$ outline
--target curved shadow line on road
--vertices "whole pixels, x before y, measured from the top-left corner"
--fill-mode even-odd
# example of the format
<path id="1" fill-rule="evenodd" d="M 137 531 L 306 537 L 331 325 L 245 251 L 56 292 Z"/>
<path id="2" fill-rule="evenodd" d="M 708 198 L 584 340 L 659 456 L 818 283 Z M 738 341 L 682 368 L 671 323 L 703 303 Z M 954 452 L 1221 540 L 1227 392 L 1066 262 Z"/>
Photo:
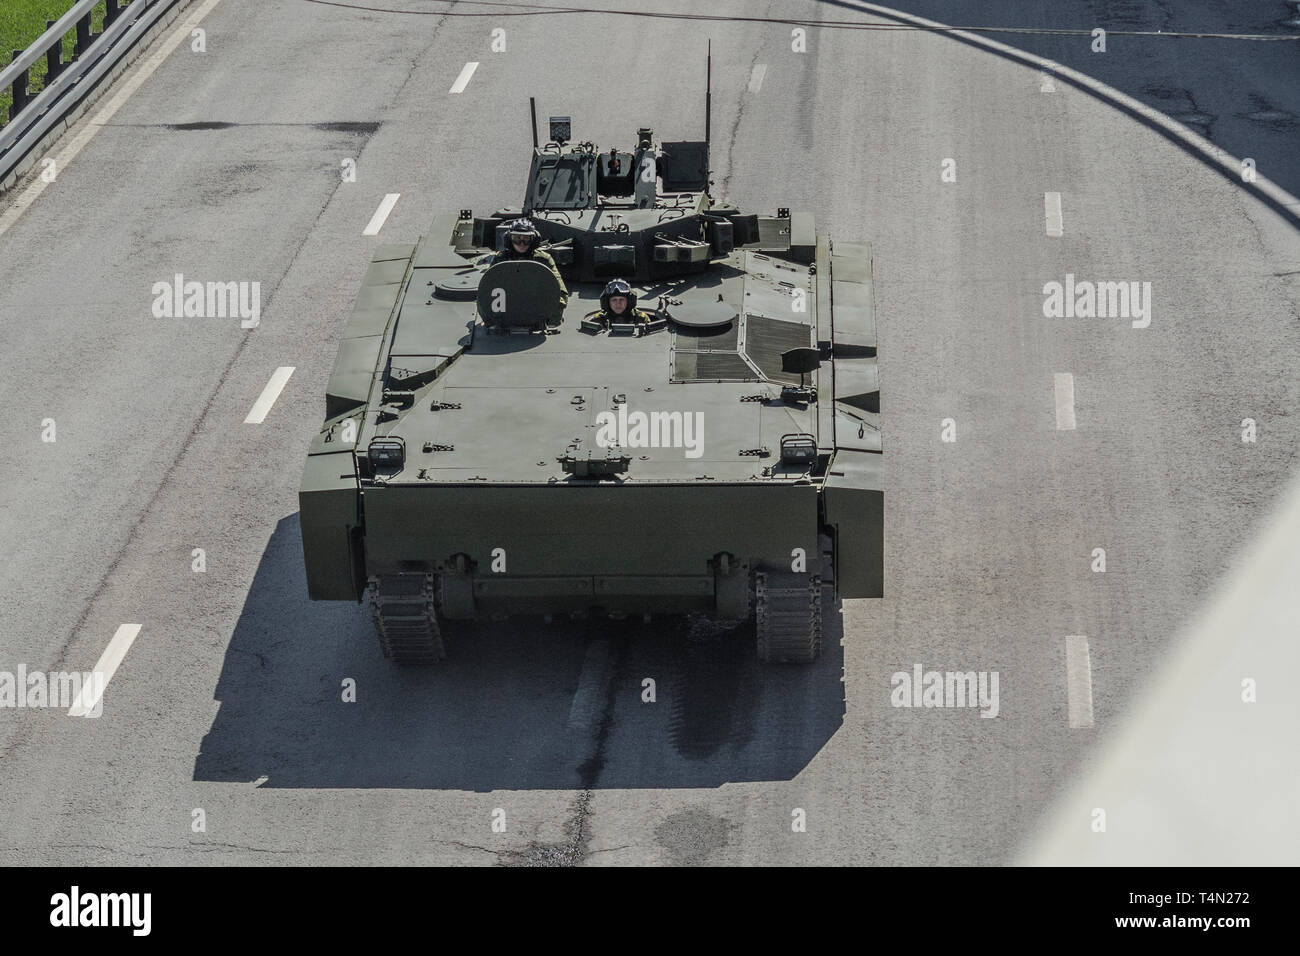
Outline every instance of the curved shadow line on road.
<path id="1" fill-rule="evenodd" d="M 1294 228 L 1300 231 L 1300 199 L 1258 173 L 1253 183 L 1241 180 L 1241 161 L 1176 121 L 1117 89 L 1063 64 L 938 22 L 891 8 L 852 0 L 820 0 L 820 2 L 848 10 L 888 17 L 899 22 L 935 29 L 948 38 L 1039 70 L 1049 70 L 1054 79 L 1059 79 L 1136 120 L 1200 161 L 1235 187 L 1241 188 L 1282 217 Z"/>

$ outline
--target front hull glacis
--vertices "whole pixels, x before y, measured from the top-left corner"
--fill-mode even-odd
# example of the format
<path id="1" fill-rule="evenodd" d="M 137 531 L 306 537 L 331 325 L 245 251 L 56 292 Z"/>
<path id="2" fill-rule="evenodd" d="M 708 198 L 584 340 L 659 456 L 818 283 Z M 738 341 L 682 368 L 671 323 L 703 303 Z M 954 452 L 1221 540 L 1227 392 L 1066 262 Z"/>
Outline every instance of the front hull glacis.
<path id="1" fill-rule="evenodd" d="M 456 620 L 502 613 L 594 613 L 651 614 L 699 612 L 730 620 L 749 616 L 753 571 L 818 574 L 843 597 L 880 597 L 882 587 L 880 560 L 882 493 L 809 484 L 628 487 L 603 484 L 564 486 L 373 485 L 360 494 L 355 478 L 347 474 L 351 452 L 310 458 L 307 476 L 334 477 L 336 488 L 304 487 L 299 500 L 310 595 L 315 600 L 359 600 L 370 577 L 429 572 L 441 578 L 443 616 Z"/>
<path id="2" fill-rule="evenodd" d="M 817 490 L 809 485 L 688 488 L 672 486 L 597 486 L 368 488 L 364 495 L 366 509 L 365 562 L 369 576 L 428 569 L 441 575 L 444 616 L 465 619 L 488 613 L 614 612 L 634 614 L 704 612 L 726 619 L 747 617 L 748 571 L 761 565 L 787 569 L 795 559 L 810 573 L 820 572 Z M 472 584 L 470 596 L 454 590 Z"/>

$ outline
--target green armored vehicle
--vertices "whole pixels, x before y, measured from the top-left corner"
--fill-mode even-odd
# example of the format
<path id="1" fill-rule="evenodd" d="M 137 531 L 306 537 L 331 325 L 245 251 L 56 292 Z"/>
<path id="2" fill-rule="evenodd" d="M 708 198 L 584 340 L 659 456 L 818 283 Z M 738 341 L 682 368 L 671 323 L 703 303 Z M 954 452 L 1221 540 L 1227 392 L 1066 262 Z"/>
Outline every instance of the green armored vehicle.
<path id="1" fill-rule="evenodd" d="M 440 622 L 512 615 L 635 615 L 701 613 L 725 621 L 755 619 L 758 656 L 765 661 L 811 662 L 820 652 L 824 588 L 843 598 L 880 597 L 883 583 L 883 478 L 870 245 L 817 235 L 812 216 L 782 209 L 771 217 L 711 203 L 706 142 L 656 142 L 644 128 L 629 151 L 571 143 L 567 117 L 553 117 L 548 144 L 535 146 L 523 206 L 476 217 L 470 210 L 437 217 L 418 243 L 381 245 L 367 271 L 328 383 L 325 423 L 310 447 L 300 494 L 302 540 L 311 599 L 360 601 L 367 590 L 383 653 L 400 661 L 444 658 Z"/>

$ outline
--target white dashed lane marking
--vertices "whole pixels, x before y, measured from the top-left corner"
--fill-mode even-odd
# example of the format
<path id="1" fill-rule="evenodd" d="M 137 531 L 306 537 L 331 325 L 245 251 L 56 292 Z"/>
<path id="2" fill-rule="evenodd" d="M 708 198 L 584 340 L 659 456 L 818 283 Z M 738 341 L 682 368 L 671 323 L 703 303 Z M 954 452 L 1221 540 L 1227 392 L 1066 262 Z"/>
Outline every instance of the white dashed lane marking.
<path id="1" fill-rule="evenodd" d="M 1074 388 L 1072 374 L 1068 373 L 1055 373 L 1054 378 L 1055 382 L 1056 430 L 1074 430 L 1076 426 L 1074 406 Z"/>
<path id="2" fill-rule="evenodd" d="M 748 93 L 755 94 L 759 92 L 766 72 L 766 64 L 756 64 L 753 68 L 748 86 Z"/>
<path id="3" fill-rule="evenodd" d="M 1090 656 L 1087 637 L 1080 635 L 1066 636 L 1068 724 L 1070 728 L 1087 728 L 1093 726 L 1093 713 Z"/>
<path id="4" fill-rule="evenodd" d="M 259 424 L 263 422 L 288 380 L 295 370 L 295 367 L 278 367 L 244 421 L 249 424 Z"/>
<path id="5" fill-rule="evenodd" d="M 449 91 L 450 94 L 458 94 L 464 91 L 478 66 L 480 62 L 474 61 L 466 63 Z"/>
<path id="6" fill-rule="evenodd" d="M 1061 195 L 1059 192 L 1045 192 L 1045 211 L 1046 233 L 1049 237 L 1061 237 L 1063 233 L 1063 225 Z"/>
<path id="7" fill-rule="evenodd" d="M 92 671 L 96 676 L 89 685 L 84 686 L 68 712 L 68 716 L 78 717 L 99 716 L 100 712 L 97 706 L 104 690 L 116 671 L 141 630 L 141 626 L 137 624 L 121 624 Z"/>
<path id="8" fill-rule="evenodd" d="M 400 193 L 392 193 L 385 196 L 363 232 L 363 236 L 373 236 L 377 235 L 400 197 Z"/>

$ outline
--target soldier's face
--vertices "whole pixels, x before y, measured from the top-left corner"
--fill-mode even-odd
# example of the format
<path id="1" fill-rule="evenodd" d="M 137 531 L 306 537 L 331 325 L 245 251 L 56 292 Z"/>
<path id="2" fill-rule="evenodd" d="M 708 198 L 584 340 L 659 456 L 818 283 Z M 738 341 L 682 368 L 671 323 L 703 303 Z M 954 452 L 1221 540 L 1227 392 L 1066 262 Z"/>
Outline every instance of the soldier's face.
<path id="1" fill-rule="evenodd" d="M 529 237 L 521 235 L 511 235 L 511 241 L 515 249 L 519 251 L 525 251 L 529 245 Z"/>
<path id="2" fill-rule="evenodd" d="M 628 308 L 628 297 L 621 295 L 612 295 L 609 300 L 611 310 L 616 314 L 622 314 Z"/>

